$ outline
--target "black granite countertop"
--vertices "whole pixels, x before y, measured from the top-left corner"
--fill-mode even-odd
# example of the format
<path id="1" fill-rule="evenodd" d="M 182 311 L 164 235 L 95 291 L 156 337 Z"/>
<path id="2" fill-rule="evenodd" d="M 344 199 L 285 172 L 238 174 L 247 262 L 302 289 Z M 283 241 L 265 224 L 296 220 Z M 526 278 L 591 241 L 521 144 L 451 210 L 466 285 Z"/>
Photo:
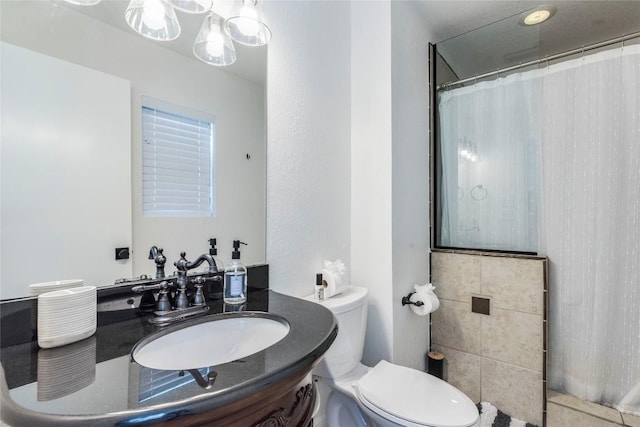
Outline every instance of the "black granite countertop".
<path id="1" fill-rule="evenodd" d="M 211 410 L 251 395 L 268 385 L 309 368 L 329 348 L 337 333 L 337 324 L 331 312 L 318 304 L 287 296 L 265 289 L 250 291 L 243 309 L 250 312 L 262 312 L 283 317 L 290 325 L 289 333 L 280 341 L 264 350 L 242 359 L 212 367 L 200 367 L 192 372 L 149 369 L 136 363 L 130 356 L 133 346 L 143 338 L 162 328 L 148 323 L 149 315 L 135 314 L 135 310 L 98 313 L 98 327 L 94 336 L 73 344 L 53 349 L 40 349 L 34 335 L 24 340 L 25 330 L 30 331 L 30 312 L 28 308 L 8 310 L 5 305 L 2 314 L 2 345 L 0 356 L 4 376 L 0 380 L 2 391 L 2 418 L 11 425 L 50 426 L 146 425 Z M 208 302 L 211 309 L 205 316 L 226 316 L 235 306 L 226 306 L 218 298 Z M 206 378 L 212 370 L 218 375 L 212 388 L 206 389 L 196 383 L 196 375 Z M 202 321 L 201 316 L 163 328 L 183 327 L 185 323 Z"/>

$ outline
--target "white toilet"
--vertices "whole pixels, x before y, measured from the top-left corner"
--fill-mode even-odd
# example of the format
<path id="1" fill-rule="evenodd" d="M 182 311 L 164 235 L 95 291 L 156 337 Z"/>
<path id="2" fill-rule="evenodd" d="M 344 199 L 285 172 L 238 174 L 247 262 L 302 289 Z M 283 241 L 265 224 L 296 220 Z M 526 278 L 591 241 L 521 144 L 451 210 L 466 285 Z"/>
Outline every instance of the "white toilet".
<path id="1" fill-rule="evenodd" d="M 472 401 L 459 390 L 447 383 L 427 373 L 381 361 L 372 369 L 361 364 L 366 326 L 368 289 L 359 287 L 348 287 L 345 292 L 323 301 L 315 301 L 330 309 L 337 318 L 339 330 L 337 338 L 313 372 L 318 378 L 321 388 L 325 383 L 331 389 L 327 399 L 325 415 L 328 427 L 352 427 L 369 426 L 390 427 L 394 426 L 413 427 L 468 427 L 480 425 L 478 410 Z M 311 295 L 307 300 L 314 300 Z"/>

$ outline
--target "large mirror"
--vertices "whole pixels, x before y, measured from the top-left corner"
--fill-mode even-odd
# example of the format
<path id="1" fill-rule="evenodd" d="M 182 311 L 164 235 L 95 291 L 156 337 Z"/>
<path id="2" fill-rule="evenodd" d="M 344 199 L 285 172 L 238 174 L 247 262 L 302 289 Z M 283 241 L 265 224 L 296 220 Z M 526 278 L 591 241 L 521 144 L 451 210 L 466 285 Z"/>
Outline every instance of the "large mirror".
<path id="1" fill-rule="evenodd" d="M 243 241 L 242 261 L 249 265 L 265 263 L 265 118 L 266 47 L 250 48 L 236 45 L 237 63 L 227 68 L 214 67 L 198 60 L 190 50 L 205 16 L 176 12 L 183 31 L 178 39 L 170 42 L 157 42 L 142 37 L 130 29 L 123 18 L 129 1 L 111 0 L 92 6 L 76 6 L 60 0 L 49 1 L 1 0 L 2 160 L 1 268 L 0 299 L 29 296 L 29 284 L 56 280 L 83 279 L 87 285 L 109 286 L 119 279 L 155 274 L 155 264 L 148 258 L 151 245 L 163 248 L 167 260 L 165 273 L 170 274 L 182 250 L 190 260 L 210 250 L 209 239 L 216 237 L 220 260 L 229 262 L 234 239 Z M 210 215 L 168 215 L 143 213 L 143 192 L 143 106 L 182 116 L 212 122 L 212 202 Z M 129 248 L 129 258 L 118 259 L 118 248 Z"/>

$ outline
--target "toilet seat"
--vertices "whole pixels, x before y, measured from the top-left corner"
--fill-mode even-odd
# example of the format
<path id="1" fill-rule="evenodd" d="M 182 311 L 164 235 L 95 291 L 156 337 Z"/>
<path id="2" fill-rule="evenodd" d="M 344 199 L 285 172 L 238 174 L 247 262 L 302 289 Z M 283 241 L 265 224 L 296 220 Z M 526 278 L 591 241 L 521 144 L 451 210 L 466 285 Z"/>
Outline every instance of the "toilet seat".
<path id="1" fill-rule="evenodd" d="M 472 426 L 478 421 L 478 410 L 471 400 L 459 390 L 447 383 L 433 376 L 417 370 L 395 365 L 383 360 L 379 363 L 358 381 L 354 384 L 357 397 L 365 407 L 375 413 L 400 425 L 415 427 L 427 426 L 432 427 L 467 427 Z"/>

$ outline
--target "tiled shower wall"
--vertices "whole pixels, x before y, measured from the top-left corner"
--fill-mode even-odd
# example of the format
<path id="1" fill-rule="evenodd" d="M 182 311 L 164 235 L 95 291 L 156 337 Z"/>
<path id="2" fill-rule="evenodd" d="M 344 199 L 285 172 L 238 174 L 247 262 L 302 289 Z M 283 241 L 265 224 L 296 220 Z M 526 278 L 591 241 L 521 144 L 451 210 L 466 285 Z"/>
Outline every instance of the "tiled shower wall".
<path id="1" fill-rule="evenodd" d="M 445 379 L 468 395 L 475 402 L 488 401 L 509 415 L 542 427 L 545 408 L 545 343 L 546 259 L 537 257 L 519 257 L 484 254 L 471 254 L 434 251 L 432 255 L 432 280 L 441 303 L 440 308 L 432 314 L 432 348 L 445 354 Z M 490 315 L 472 312 L 471 305 L 472 295 L 490 299 Z"/>

